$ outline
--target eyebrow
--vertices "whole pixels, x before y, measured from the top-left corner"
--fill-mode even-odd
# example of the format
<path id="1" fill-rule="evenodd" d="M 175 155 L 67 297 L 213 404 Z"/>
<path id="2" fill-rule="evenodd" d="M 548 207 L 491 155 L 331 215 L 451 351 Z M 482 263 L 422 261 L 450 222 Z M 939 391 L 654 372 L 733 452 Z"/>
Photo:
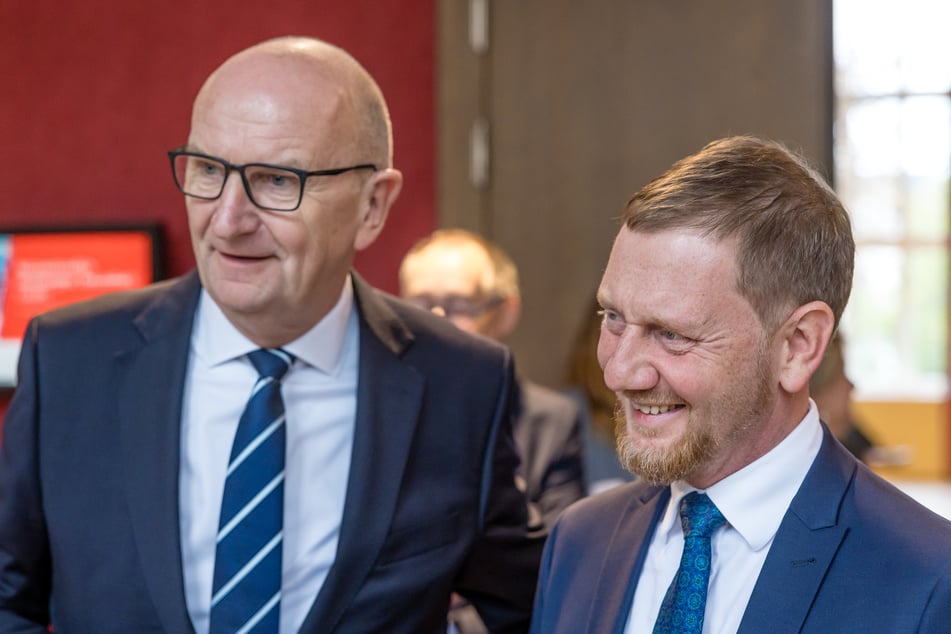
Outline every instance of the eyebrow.
<path id="1" fill-rule="evenodd" d="M 284 161 L 277 163 L 261 160 L 254 160 L 244 165 L 262 165 L 279 168 L 290 168 L 305 172 L 309 171 L 303 161 L 293 159 L 288 161 Z M 175 148 L 171 151 L 180 151 L 201 154 L 206 156 L 224 161 L 230 164 L 234 162 L 224 157 L 211 153 L 204 149 L 191 143 L 187 142 Z"/>

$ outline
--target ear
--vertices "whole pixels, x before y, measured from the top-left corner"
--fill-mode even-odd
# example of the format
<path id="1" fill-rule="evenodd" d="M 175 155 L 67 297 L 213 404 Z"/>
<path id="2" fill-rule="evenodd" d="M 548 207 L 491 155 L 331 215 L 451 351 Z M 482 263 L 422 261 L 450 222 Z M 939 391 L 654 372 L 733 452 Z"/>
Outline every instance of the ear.
<path id="1" fill-rule="evenodd" d="M 832 310 L 825 302 L 813 301 L 798 307 L 780 328 L 782 353 L 778 376 L 779 382 L 783 389 L 790 393 L 798 393 L 808 388 L 809 379 L 818 367 L 823 357 L 827 345 L 833 333 L 834 325 L 834 318 Z"/>
<path id="2" fill-rule="evenodd" d="M 402 186 L 402 173 L 392 168 L 386 168 L 376 172 L 370 177 L 365 185 L 361 200 L 360 218 L 354 244 L 356 250 L 362 250 L 370 246 L 376 239 L 382 230 L 388 215 L 390 208 L 398 196 Z"/>
<path id="3" fill-rule="evenodd" d="M 499 308 L 498 325 L 498 338 L 502 339 L 506 338 L 514 331 L 520 317 L 521 306 L 520 297 L 514 296 L 512 297 L 507 297 Z"/>

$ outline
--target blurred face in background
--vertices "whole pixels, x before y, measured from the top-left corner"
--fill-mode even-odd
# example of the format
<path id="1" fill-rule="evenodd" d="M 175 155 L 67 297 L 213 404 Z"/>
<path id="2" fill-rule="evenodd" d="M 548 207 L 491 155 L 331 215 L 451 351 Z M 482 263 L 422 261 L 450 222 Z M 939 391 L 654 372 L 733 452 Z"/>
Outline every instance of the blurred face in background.
<path id="1" fill-rule="evenodd" d="M 466 242 L 448 243 L 434 243 L 409 257 L 404 264 L 401 279 L 403 297 L 415 305 L 447 318 L 459 328 L 467 332 L 479 334 L 499 341 L 510 333 L 507 299 L 497 294 L 492 287 L 493 265 L 488 255 L 479 244 Z"/>
<path id="2" fill-rule="evenodd" d="M 811 396 L 816 403 L 820 418 L 827 424 L 831 432 L 838 438 L 843 438 L 849 431 L 853 423 L 851 409 L 852 393 L 854 389 L 854 385 L 845 373 L 844 362 L 840 349 L 834 341 L 829 346 L 817 376 L 821 375 L 822 380 L 820 385 L 810 388 Z"/>

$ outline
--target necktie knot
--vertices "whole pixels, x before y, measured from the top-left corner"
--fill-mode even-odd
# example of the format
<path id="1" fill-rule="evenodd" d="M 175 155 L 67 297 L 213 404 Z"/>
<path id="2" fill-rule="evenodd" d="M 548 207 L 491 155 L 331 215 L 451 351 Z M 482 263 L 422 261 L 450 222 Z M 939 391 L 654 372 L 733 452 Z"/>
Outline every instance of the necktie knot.
<path id="1" fill-rule="evenodd" d="M 680 511 L 682 526 L 685 538 L 690 537 L 709 538 L 715 530 L 725 523 L 725 518 L 707 495 L 695 491 L 682 498 L 680 506 Z"/>
<path id="2" fill-rule="evenodd" d="M 260 349 L 250 352 L 248 355 L 251 362 L 261 377 L 268 377 L 278 382 L 282 379 L 289 369 L 294 360 L 294 356 L 281 349 Z"/>

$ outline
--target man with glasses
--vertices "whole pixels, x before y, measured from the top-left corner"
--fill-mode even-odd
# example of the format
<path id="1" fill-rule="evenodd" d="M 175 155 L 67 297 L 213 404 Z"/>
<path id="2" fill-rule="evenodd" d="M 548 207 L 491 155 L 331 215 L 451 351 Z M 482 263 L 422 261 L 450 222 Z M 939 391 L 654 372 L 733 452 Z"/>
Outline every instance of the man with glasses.
<path id="1" fill-rule="evenodd" d="M 521 308 L 521 298 L 517 269 L 513 261 L 501 248 L 478 235 L 461 229 L 440 229 L 414 244 L 404 257 L 399 270 L 401 296 L 412 304 L 445 318 L 461 330 L 503 342 L 517 326 Z M 578 405 L 570 398 L 519 376 L 516 385 L 514 435 L 522 461 L 518 481 L 546 527 L 550 527 L 564 508 L 584 496 L 582 428 Z M 477 634 L 485 630 L 472 606 L 457 598 L 450 613 L 450 621 L 460 634 Z"/>
<path id="2" fill-rule="evenodd" d="M 473 233 L 459 229 L 441 229 L 417 242 L 404 257 L 399 272 L 401 294 L 408 302 L 446 318 L 460 329 L 502 342 L 514 331 L 520 315 L 521 299 L 517 269 L 511 258 L 496 245 Z M 578 405 L 570 398 L 520 377 L 517 381 L 516 415 L 514 426 L 516 443 L 523 461 L 520 474 L 529 499 L 541 514 L 545 525 L 550 526 L 563 509 L 584 496 L 582 432 Z"/>
<path id="3" fill-rule="evenodd" d="M 270 40 L 234 55 L 208 78 L 195 100 L 188 142 L 169 153 L 174 182 L 183 194 L 198 271 L 139 291 L 106 297 L 35 318 L 28 327 L 0 450 L 0 631 L 114 632 L 443 632 L 451 592 L 470 597 L 494 632 L 519 632 L 527 628 L 543 534 L 531 533 L 526 502 L 514 479 L 518 459 L 511 432 L 512 362 L 504 347 L 467 336 L 448 324 L 371 289 L 352 269 L 354 254 L 377 239 L 403 180 L 392 166 L 391 131 L 385 102 L 375 82 L 351 55 L 322 41 L 297 37 Z"/>

